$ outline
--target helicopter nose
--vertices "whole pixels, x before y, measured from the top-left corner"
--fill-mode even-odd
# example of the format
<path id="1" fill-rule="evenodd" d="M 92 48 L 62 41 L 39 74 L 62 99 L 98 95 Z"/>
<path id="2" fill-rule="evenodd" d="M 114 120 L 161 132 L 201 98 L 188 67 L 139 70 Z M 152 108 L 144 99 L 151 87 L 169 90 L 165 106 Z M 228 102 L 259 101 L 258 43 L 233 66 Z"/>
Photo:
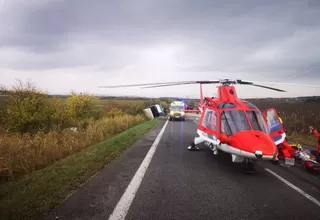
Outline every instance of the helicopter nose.
<path id="1" fill-rule="evenodd" d="M 235 134 L 233 136 L 230 144 L 235 147 L 243 151 L 245 151 L 254 154 L 257 159 L 261 159 L 264 156 L 269 156 L 273 155 L 277 152 L 277 148 L 276 146 L 269 135 L 260 131 L 243 131 Z"/>

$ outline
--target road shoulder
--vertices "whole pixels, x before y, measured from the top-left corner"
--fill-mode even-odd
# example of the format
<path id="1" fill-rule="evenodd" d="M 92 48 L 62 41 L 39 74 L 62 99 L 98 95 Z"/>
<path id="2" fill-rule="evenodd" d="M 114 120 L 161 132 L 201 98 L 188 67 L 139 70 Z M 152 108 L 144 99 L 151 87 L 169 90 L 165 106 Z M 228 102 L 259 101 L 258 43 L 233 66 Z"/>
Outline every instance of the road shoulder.
<path id="1" fill-rule="evenodd" d="M 118 201 L 124 192 L 131 179 L 134 175 L 165 122 L 165 120 L 161 120 L 157 125 L 148 132 L 139 140 L 124 151 L 121 156 L 110 163 L 102 170 L 91 179 L 80 187 L 76 192 L 66 199 L 62 205 L 51 212 L 46 219 L 98 219 L 107 218 L 112 212 Z"/>

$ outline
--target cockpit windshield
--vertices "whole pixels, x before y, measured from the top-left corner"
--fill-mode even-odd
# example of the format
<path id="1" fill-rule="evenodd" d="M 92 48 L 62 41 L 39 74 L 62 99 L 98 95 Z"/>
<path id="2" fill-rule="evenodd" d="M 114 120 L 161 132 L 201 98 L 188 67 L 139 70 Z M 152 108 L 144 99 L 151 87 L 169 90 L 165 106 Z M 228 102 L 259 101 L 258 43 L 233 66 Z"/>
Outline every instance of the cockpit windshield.
<path id="1" fill-rule="evenodd" d="M 266 133 L 268 133 L 267 125 L 266 124 L 260 112 L 256 111 L 246 111 L 248 116 L 253 129 L 256 130 L 262 131 Z"/>
<path id="2" fill-rule="evenodd" d="M 267 127 L 260 112 L 258 111 L 251 110 L 247 111 L 239 110 L 227 110 L 221 113 L 221 132 L 222 132 L 228 135 L 232 135 L 238 132 L 248 130 L 252 130 L 250 126 L 251 125 L 254 130 L 258 130 L 264 132 L 264 133 L 268 133 Z M 248 117 L 250 121 L 249 122 L 246 116 L 246 112 Z"/>
<path id="3" fill-rule="evenodd" d="M 242 110 L 225 110 L 227 111 L 223 111 L 221 115 L 221 132 L 222 132 L 228 135 L 232 135 L 235 133 L 246 130 L 251 130 L 251 129 L 244 111 Z"/>
<path id="4" fill-rule="evenodd" d="M 185 108 L 182 106 L 172 106 L 169 108 L 173 111 L 181 111 Z"/>

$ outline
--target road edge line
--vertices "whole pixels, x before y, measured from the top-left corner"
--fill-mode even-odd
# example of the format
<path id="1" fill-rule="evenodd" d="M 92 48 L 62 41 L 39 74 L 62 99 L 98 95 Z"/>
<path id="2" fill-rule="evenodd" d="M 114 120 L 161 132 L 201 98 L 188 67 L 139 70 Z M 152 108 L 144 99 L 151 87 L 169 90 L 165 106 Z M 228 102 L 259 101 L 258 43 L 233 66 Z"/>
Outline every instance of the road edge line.
<path id="1" fill-rule="evenodd" d="M 267 168 L 265 168 L 265 170 L 280 180 L 288 186 L 292 188 L 293 189 L 298 192 L 306 198 L 313 202 L 315 204 L 319 206 L 320 208 L 320 202 L 316 199 L 296 186 L 291 183 L 279 175 Z"/>
<path id="2" fill-rule="evenodd" d="M 167 120 L 153 143 L 144 159 L 133 177 L 126 189 L 124 193 L 117 204 L 109 218 L 109 220 L 124 220 L 134 199 L 137 192 L 146 172 L 155 152 L 156 149 L 163 135 L 169 121 Z"/>

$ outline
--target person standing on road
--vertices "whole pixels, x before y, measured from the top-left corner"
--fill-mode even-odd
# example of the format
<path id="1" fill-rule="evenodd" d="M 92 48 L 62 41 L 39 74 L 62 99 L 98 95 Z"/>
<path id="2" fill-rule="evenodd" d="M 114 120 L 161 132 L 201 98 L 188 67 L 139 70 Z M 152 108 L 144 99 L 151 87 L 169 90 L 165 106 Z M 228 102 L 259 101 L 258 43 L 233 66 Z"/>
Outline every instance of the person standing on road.
<path id="1" fill-rule="evenodd" d="M 280 114 L 281 113 L 277 112 L 278 116 L 279 119 L 281 124 L 283 124 L 282 117 L 281 119 Z"/>
<path id="2" fill-rule="evenodd" d="M 311 150 L 311 154 L 316 156 L 316 161 L 320 163 L 320 137 L 318 132 L 313 126 L 309 126 L 309 133 L 314 135 L 317 139 L 318 144 L 317 146 L 317 150 Z"/>
<path id="3" fill-rule="evenodd" d="M 281 124 L 285 131 L 286 133 L 286 130 L 283 125 L 283 121 L 281 117 L 279 112 L 277 112 L 279 120 Z"/>
<path id="4" fill-rule="evenodd" d="M 280 116 L 280 112 L 277 112 L 279 120 L 283 128 L 285 133 L 286 133 L 286 130 L 283 124 L 283 121 L 281 117 Z M 285 139 L 287 142 L 287 137 Z"/>

